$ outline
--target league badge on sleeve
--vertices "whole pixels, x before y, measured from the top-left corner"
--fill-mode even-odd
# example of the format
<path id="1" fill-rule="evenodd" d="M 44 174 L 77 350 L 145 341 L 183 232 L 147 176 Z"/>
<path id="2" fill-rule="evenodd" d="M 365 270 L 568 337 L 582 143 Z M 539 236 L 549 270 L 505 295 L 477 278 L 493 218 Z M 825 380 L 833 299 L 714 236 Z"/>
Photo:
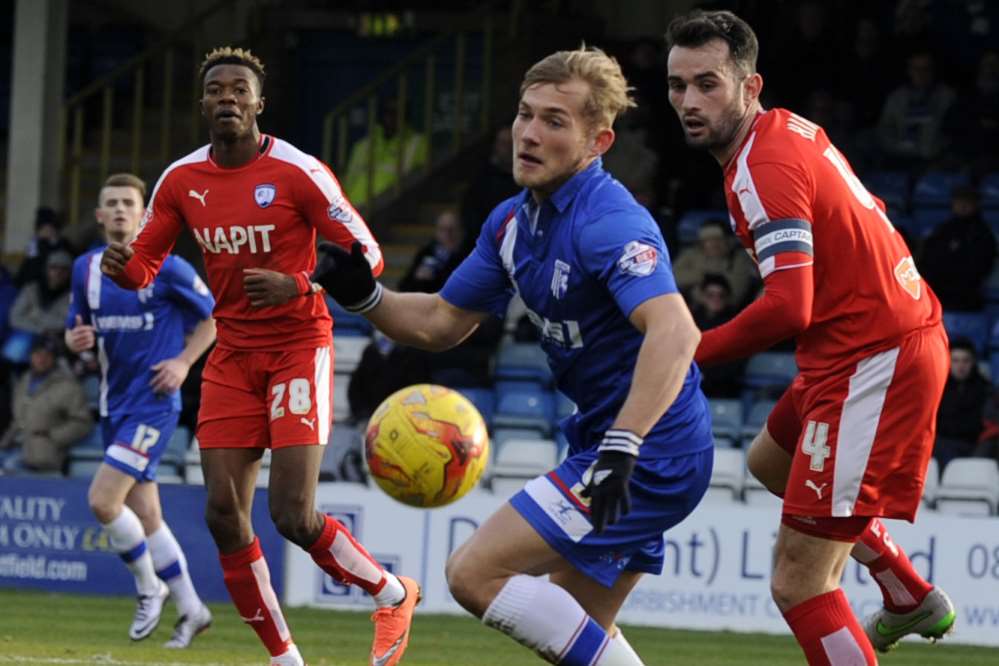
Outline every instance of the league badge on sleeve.
<path id="1" fill-rule="evenodd" d="M 272 184 L 260 184 L 255 187 L 254 196 L 255 201 L 259 207 L 264 208 L 268 207 L 274 200 L 276 193 L 276 187 Z"/>
<path id="2" fill-rule="evenodd" d="M 626 245 L 618 263 L 619 269 L 624 273 L 642 277 L 650 275 L 655 270 L 658 259 L 658 252 L 655 247 L 636 241 L 631 241 Z"/>

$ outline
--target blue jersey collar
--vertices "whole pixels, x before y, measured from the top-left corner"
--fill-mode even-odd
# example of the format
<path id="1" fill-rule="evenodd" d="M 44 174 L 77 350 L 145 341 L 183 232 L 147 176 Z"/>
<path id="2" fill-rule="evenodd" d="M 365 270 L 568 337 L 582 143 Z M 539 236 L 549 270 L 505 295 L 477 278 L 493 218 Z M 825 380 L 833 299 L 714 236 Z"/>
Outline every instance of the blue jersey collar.
<path id="1" fill-rule="evenodd" d="M 602 164 L 602 158 L 598 157 L 583 170 L 572 177 L 557 190 L 552 195 L 549 200 L 559 213 L 563 213 L 575 196 L 582 188 L 589 181 L 599 176 L 603 173 Z"/>

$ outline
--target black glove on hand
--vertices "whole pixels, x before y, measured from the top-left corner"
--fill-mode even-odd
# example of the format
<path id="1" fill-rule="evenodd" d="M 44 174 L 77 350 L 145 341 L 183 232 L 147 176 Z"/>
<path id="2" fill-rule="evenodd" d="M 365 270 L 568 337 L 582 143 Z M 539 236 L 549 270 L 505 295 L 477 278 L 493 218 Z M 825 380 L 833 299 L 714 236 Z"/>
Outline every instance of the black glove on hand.
<path id="1" fill-rule="evenodd" d="M 629 489 L 629 482 L 635 466 L 643 439 L 629 430 L 611 429 L 606 432 L 598 450 L 599 454 L 596 462 L 592 469 L 592 475 L 588 484 L 581 494 L 590 499 L 591 522 L 596 533 L 601 533 L 608 524 L 613 525 L 623 516 L 630 512 L 631 504 Z"/>
<path id="2" fill-rule="evenodd" d="M 370 265 L 364 255 L 361 243 L 355 241 L 349 253 L 338 245 L 324 242 L 319 245 L 317 266 L 310 280 L 318 283 L 342 306 L 350 312 L 363 313 L 377 306 L 383 296 L 383 288 L 374 278 Z"/>

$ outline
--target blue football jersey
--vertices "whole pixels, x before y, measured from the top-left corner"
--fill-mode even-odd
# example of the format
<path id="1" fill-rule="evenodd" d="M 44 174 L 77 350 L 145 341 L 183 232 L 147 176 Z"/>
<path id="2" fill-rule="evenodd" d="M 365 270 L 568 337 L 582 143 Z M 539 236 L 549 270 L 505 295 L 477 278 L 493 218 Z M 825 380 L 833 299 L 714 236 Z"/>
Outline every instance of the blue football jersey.
<path id="1" fill-rule="evenodd" d="M 649 298 L 677 292 L 665 241 L 653 218 L 618 181 L 605 172 L 599 159 L 574 176 L 539 206 L 527 190 L 499 204 L 488 217 L 471 255 L 457 268 L 440 293 L 447 302 L 464 309 L 488 312 L 502 318 L 512 295 L 517 292 L 528 308 L 528 316 L 537 327 L 558 388 L 577 404 L 578 411 L 561 424 L 574 452 L 596 446 L 616 417 L 629 390 L 643 336 L 628 319 L 634 309 Z M 646 437 L 643 455 L 685 455 L 711 446 L 711 439 L 701 436 L 710 418 L 697 367 L 692 363 L 679 396 Z"/>
<path id="2" fill-rule="evenodd" d="M 176 255 L 169 255 L 155 281 L 148 287 L 135 291 L 121 288 L 99 270 L 104 245 L 88 252 L 75 260 L 72 278 L 72 298 L 65 326 L 72 329 L 77 315 L 96 328 L 97 345 L 96 350 L 101 372 L 99 409 L 102 417 L 164 409 L 179 411 L 181 406 L 179 391 L 169 395 L 155 394 L 149 386 L 154 373 L 150 368 L 157 362 L 177 356 L 185 347 L 185 336 L 201 321 L 210 317 L 215 304 L 211 293 L 190 264 Z"/>

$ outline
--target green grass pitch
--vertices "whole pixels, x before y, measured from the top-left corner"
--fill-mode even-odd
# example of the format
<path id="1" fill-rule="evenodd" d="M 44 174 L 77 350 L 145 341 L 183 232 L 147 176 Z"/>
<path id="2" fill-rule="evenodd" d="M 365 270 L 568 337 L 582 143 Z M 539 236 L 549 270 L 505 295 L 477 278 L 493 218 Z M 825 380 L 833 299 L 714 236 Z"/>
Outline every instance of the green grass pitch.
<path id="1" fill-rule="evenodd" d="M 222 665 L 267 664 L 267 655 L 251 630 L 239 620 L 233 607 L 226 604 L 212 604 L 215 624 L 186 650 L 165 650 L 160 645 L 169 638 L 176 612 L 168 605 L 159 629 L 147 640 L 133 644 L 126 636 L 135 601 L 127 598 L 53 595 L 39 592 L 0 590 L 0 664 L 98 664 L 115 666 L 137 664 L 171 666 L 183 664 Z M 728 664 L 772 666 L 800 666 L 804 660 L 791 637 L 723 632 L 705 632 L 626 627 L 624 633 L 649 666 L 710 666 Z M 417 614 L 409 649 L 403 662 L 407 666 L 515 666 L 544 663 L 506 637 L 468 617 Z M 297 642 L 310 666 L 358 666 L 366 664 L 372 628 L 366 614 L 291 608 L 285 612 Z M 903 643 L 897 650 L 881 659 L 882 666 L 967 666 L 999 664 L 999 650 L 942 644 Z"/>

